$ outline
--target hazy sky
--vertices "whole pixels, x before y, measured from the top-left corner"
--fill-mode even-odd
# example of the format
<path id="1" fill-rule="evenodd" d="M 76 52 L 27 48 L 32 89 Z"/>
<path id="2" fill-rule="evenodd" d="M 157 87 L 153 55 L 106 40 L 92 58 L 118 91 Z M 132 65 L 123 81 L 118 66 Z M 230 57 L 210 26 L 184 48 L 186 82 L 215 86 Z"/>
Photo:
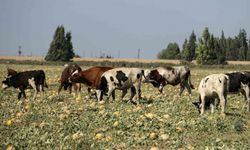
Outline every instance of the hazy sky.
<path id="1" fill-rule="evenodd" d="M 190 33 L 194 30 L 197 36 L 200 36 L 205 26 L 209 27 L 210 32 L 214 33 L 216 36 L 220 36 L 222 30 L 224 30 L 225 36 L 233 36 L 239 33 L 240 28 L 244 28 L 249 35 L 250 33 L 250 0 L 154 0 L 0 0 L 0 55 L 17 55 L 18 45 L 22 46 L 23 55 L 46 55 L 55 30 L 57 26 L 63 24 L 66 30 L 72 32 L 72 41 L 76 53 L 82 56 L 89 57 L 93 57 L 98 56 L 102 53 L 109 54 L 117 58 L 120 52 L 120 58 L 137 58 L 137 49 L 141 48 L 141 58 L 156 58 L 157 53 L 166 47 L 169 42 L 177 42 L 181 48 L 184 40 L 189 37 Z"/>

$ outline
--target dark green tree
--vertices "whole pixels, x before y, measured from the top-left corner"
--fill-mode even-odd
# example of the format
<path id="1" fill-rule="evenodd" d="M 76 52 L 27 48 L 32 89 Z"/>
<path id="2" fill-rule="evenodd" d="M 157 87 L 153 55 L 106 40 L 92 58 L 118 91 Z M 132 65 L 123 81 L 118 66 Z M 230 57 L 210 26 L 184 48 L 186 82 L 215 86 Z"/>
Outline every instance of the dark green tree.
<path id="1" fill-rule="evenodd" d="M 249 36 L 248 45 L 247 58 L 248 62 L 250 59 L 250 38 Z"/>
<path id="2" fill-rule="evenodd" d="M 239 44 L 240 46 L 238 38 L 236 36 L 234 39 L 230 37 L 227 39 L 227 43 L 226 58 L 228 60 L 238 60 L 239 51 L 238 50 Z"/>
<path id="3" fill-rule="evenodd" d="M 160 52 L 158 54 L 157 58 L 160 59 L 179 59 L 180 57 L 180 51 L 179 47 L 177 43 L 169 43 L 166 49 L 164 49 Z"/>
<path id="4" fill-rule="evenodd" d="M 63 25 L 59 26 L 58 26 L 54 34 L 53 39 L 50 45 L 50 47 L 47 54 L 45 58 L 46 61 L 69 61 L 74 57 L 73 46 L 71 40 L 71 33 L 69 32 L 66 33 L 66 37 L 65 34 L 65 30 Z"/>
<path id="5" fill-rule="evenodd" d="M 191 62 L 191 61 L 195 59 L 195 50 L 197 46 L 196 43 L 196 36 L 194 32 L 193 30 L 189 38 L 189 40 L 188 42 L 186 38 L 183 45 L 182 56 L 182 60 L 185 61 Z"/>
<path id="6" fill-rule="evenodd" d="M 242 60 L 247 60 L 247 52 L 248 48 L 247 37 L 246 31 L 244 29 L 240 29 L 240 31 L 238 35 L 239 45 L 240 43 L 239 48 L 239 58 L 237 59 Z"/>
<path id="7" fill-rule="evenodd" d="M 189 44 L 187 39 L 185 39 L 184 44 L 183 42 L 181 57 L 183 61 L 188 61 L 188 62 L 192 61 L 191 56 Z"/>
<path id="8" fill-rule="evenodd" d="M 193 30 L 189 38 L 189 45 L 190 55 L 190 59 L 191 61 L 195 59 L 196 55 L 195 57 L 195 50 L 197 46 L 196 41 L 196 36 Z"/>
<path id="9" fill-rule="evenodd" d="M 225 53 L 221 48 L 219 43 L 219 39 L 214 37 L 211 33 L 210 35 L 208 28 L 206 27 L 203 32 L 202 36 L 199 40 L 198 46 L 196 51 L 197 53 L 197 63 L 205 65 L 218 64 L 224 64 L 225 62 Z"/>

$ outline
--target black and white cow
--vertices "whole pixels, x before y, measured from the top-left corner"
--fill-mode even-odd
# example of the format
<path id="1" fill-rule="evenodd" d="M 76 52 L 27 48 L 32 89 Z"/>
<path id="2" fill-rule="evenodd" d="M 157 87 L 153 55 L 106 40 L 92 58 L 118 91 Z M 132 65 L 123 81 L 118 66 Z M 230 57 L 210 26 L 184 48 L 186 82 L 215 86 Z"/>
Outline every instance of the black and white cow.
<path id="1" fill-rule="evenodd" d="M 109 70 L 103 73 L 99 87 L 97 91 L 98 102 L 99 101 L 103 99 L 103 94 L 107 93 L 108 95 L 108 100 L 111 95 L 112 95 L 113 102 L 115 99 L 115 89 L 122 90 L 122 99 L 126 94 L 128 89 L 132 90 L 131 91 L 131 95 L 129 101 L 131 102 L 134 96 L 136 95 L 137 101 L 138 104 L 141 93 L 141 82 L 143 75 L 144 77 L 144 72 L 142 69 L 136 68 L 127 68 L 123 67 L 125 68 L 117 68 Z"/>
<path id="2" fill-rule="evenodd" d="M 191 89 L 194 89 L 194 87 L 191 82 L 191 75 L 190 70 L 188 67 L 184 66 L 179 66 L 175 67 L 158 67 L 145 72 L 146 80 L 147 81 L 151 82 L 153 85 L 153 86 L 158 88 L 160 92 L 162 92 L 165 85 L 169 84 L 173 86 L 180 84 L 180 91 L 179 95 L 181 95 L 185 88 L 187 89 L 189 94 L 191 95 Z"/>
<path id="3" fill-rule="evenodd" d="M 221 109 L 221 113 L 224 114 L 227 101 L 227 94 L 230 93 L 236 93 L 240 92 L 243 94 L 248 105 L 248 111 L 249 109 L 250 104 L 249 93 L 249 78 L 242 72 L 232 72 L 234 73 L 218 74 L 213 74 L 206 77 L 202 79 L 199 85 L 198 91 L 199 93 L 199 102 L 194 102 L 194 103 L 199 110 L 200 114 L 202 115 L 207 107 L 211 106 L 211 110 L 212 114 L 214 111 L 214 107 L 217 106 L 216 99 L 218 99 L 220 103 Z"/>
<path id="4" fill-rule="evenodd" d="M 35 92 L 34 93 L 33 99 L 35 99 L 37 94 L 37 91 L 41 91 L 42 92 L 44 91 L 44 87 L 48 87 L 46 83 L 46 79 L 45 74 L 43 70 L 36 70 L 32 71 L 28 71 L 15 73 L 9 76 L 4 80 L 2 82 L 2 89 L 5 89 L 9 87 L 13 87 L 19 89 L 20 91 L 18 95 L 18 99 L 19 99 L 23 96 L 25 98 L 26 98 L 25 89 L 29 88 L 33 88 Z"/>

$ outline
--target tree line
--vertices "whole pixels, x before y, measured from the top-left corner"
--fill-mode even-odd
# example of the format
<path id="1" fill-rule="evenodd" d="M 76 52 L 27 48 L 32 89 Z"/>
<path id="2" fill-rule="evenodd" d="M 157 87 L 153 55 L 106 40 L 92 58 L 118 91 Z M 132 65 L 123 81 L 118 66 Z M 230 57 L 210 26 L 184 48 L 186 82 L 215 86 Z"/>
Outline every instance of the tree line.
<path id="1" fill-rule="evenodd" d="M 162 51 L 158 53 L 157 58 L 162 59 L 180 59 L 184 62 L 191 62 L 192 60 L 196 60 L 198 64 L 205 64 L 209 65 L 214 64 L 225 64 L 227 60 L 236 60 L 243 61 L 250 60 L 250 38 L 247 40 L 247 34 L 244 29 L 240 29 L 239 34 L 233 37 L 225 37 L 223 30 L 220 37 L 216 37 L 209 32 L 209 28 L 207 26 L 203 31 L 202 36 L 197 40 L 194 30 L 189 37 L 189 39 L 185 38 L 181 51 L 178 44 L 174 42 L 168 44 L 167 48 L 163 49 Z"/>

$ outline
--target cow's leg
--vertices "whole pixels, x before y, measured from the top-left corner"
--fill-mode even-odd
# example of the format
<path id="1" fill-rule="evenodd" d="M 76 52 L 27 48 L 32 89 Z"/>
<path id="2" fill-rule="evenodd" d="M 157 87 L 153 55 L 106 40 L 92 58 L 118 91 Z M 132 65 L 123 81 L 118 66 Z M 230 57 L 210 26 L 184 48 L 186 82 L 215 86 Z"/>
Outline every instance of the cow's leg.
<path id="1" fill-rule="evenodd" d="M 130 88 L 131 92 L 131 94 L 130 98 L 128 102 L 132 102 L 133 97 L 136 95 L 136 88 L 134 86 Z"/>
<path id="2" fill-rule="evenodd" d="M 103 91 L 99 90 L 96 90 L 97 97 L 97 101 L 101 101 L 103 98 Z"/>
<path id="3" fill-rule="evenodd" d="M 30 79 L 28 81 L 31 86 L 34 90 L 34 93 L 33 100 L 36 98 L 37 94 L 37 89 L 35 83 L 34 78 Z"/>
<path id="4" fill-rule="evenodd" d="M 43 100 L 44 96 L 44 89 L 43 85 L 39 85 L 39 90 L 41 94 L 41 97 Z"/>
<path id="5" fill-rule="evenodd" d="M 180 85 L 180 90 L 179 95 L 180 97 L 183 92 L 185 88 L 185 86 L 183 82 L 181 82 Z"/>
<path id="6" fill-rule="evenodd" d="M 26 99 L 27 98 L 24 90 L 22 92 L 24 98 Z"/>
<path id="7" fill-rule="evenodd" d="M 192 92 L 191 94 L 191 88 L 188 82 L 189 81 L 185 81 L 185 86 L 188 91 L 190 98 L 191 96 Z"/>
<path id="8" fill-rule="evenodd" d="M 225 112 L 226 103 L 226 99 L 224 95 L 224 94 L 219 94 L 220 103 L 221 107 L 221 114 L 223 114 L 224 116 Z"/>
<path id="9" fill-rule="evenodd" d="M 216 99 L 212 98 L 211 97 L 210 102 L 211 113 L 214 113 L 215 104 L 215 100 Z"/>
<path id="10" fill-rule="evenodd" d="M 140 85 L 136 85 L 138 86 L 135 86 L 136 94 L 137 104 L 139 104 L 141 96 L 141 92 Z"/>
<path id="11" fill-rule="evenodd" d="M 245 107 L 247 107 L 247 111 L 250 111 L 250 101 L 249 92 L 245 92 L 245 90 L 243 90 L 239 91 L 242 93 L 243 96 L 244 94 L 245 104 L 243 105 L 243 109 L 244 111 Z"/>
<path id="12" fill-rule="evenodd" d="M 59 94 L 63 86 L 62 85 L 61 83 L 58 90 L 58 94 Z"/>
<path id="13" fill-rule="evenodd" d="M 125 90 L 122 90 L 122 94 L 121 99 L 123 100 L 124 97 L 127 93 L 127 89 L 123 89 Z"/>
<path id="14" fill-rule="evenodd" d="M 201 110 L 200 113 L 201 111 L 200 115 L 203 115 L 205 110 L 205 100 L 206 100 L 204 95 L 201 95 L 200 99 L 201 97 Z"/>
<path id="15" fill-rule="evenodd" d="M 113 103 L 115 100 L 115 90 L 113 90 L 112 93 L 111 92 Z"/>
<path id="16" fill-rule="evenodd" d="M 18 100 L 20 100 L 22 95 L 22 91 L 19 91 L 18 96 Z"/>
<path id="17" fill-rule="evenodd" d="M 69 84 L 68 88 L 69 86 L 69 92 L 71 95 L 72 91 L 72 84 Z"/>
<path id="18" fill-rule="evenodd" d="M 113 86 L 109 86 L 108 91 L 107 101 L 109 101 L 110 96 L 112 95 L 113 101 L 115 100 L 115 97 L 113 97 L 114 94 L 113 93 L 115 89 Z"/>

